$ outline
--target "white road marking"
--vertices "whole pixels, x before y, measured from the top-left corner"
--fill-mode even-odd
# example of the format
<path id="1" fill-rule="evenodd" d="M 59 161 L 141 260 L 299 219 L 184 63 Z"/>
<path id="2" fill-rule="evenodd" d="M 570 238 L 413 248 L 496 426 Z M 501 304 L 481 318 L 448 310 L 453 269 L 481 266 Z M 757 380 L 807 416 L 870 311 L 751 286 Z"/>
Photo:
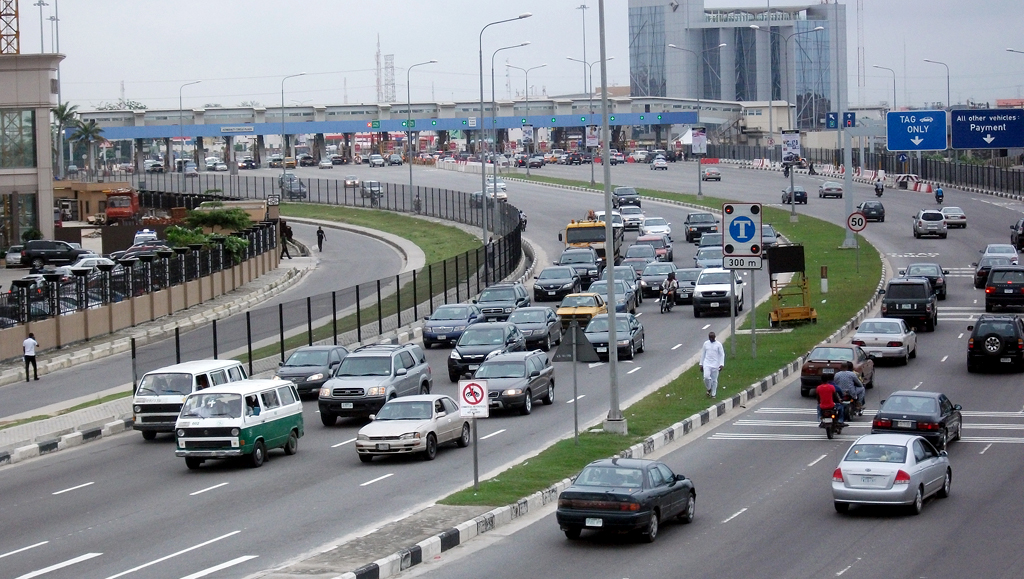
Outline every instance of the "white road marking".
<path id="1" fill-rule="evenodd" d="M 945 362 L 948 358 L 949 356 L 947 355 L 945 356 L 942 357 L 944 358 L 941 358 L 940 362 Z"/>
<path id="2" fill-rule="evenodd" d="M 182 579 L 198 579 L 219 571 L 247 561 L 259 557 L 257 556 L 247 555 L 220 564 L 183 577 Z"/>
<path id="3" fill-rule="evenodd" d="M 911 389 L 913 390 L 917 390 L 922 384 L 923 386 L 923 382 L 919 382 Z"/>
<path id="4" fill-rule="evenodd" d="M 708 329 L 711 325 L 712 324 L 707 324 L 701 328 L 704 330 Z"/>
<path id="5" fill-rule="evenodd" d="M 50 541 L 43 541 L 38 543 L 9 552 L 8 553 L 0 554 L 0 559 L 25 551 L 29 550 L 33 548 L 47 544 Z"/>
<path id="6" fill-rule="evenodd" d="M 595 362 L 597 363 L 592 363 L 588 364 L 588 368 L 592 369 L 593 368 L 601 366 L 605 364 L 604 362 Z"/>
<path id="7" fill-rule="evenodd" d="M 842 575 L 851 568 L 852 568 L 852 565 L 850 565 L 836 573 L 837 576 L 841 576 Z"/>
<path id="8" fill-rule="evenodd" d="M 642 368 L 641 367 L 637 367 L 627 372 L 627 375 L 638 371 Z"/>
<path id="9" fill-rule="evenodd" d="M 579 400 L 585 397 L 586 395 L 587 394 L 584 394 L 580 395 L 576 398 L 567 400 L 567 404 L 571 404 L 575 402 L 577 400 Z"/>
<path id="10" fill-rule="evenodd" d="M 644 312 L 640 312 L 635 314 L 637 318 L 638 317 L 643 316 Z"/>
<path id="11" fill-rule="evenodd" d="M 980 451 L 979 454 L 983 455 L 992 445 L 992 443 L 989 443 L 989 444 L 985 446 L 985 448 Z"/>
<path id="12" fill-rule="evenodd" d="M 824 454 L 819 457 L 806 466 L 810 467 L 816 464 L 828 456 L 827 454 Z"/>
<path id="13" fill-rule="evenodd" d="M 229 484 L 228 482 L 224 482 L 219 484 L 190 493 L 189 496 L 195 496 L 206 492 L 218 488 L 225 486 Z"/>
<path id="14" fill-rule="evenodd" d="M 506 431 L 506 429 L 501 429 L 499 430 L 484 436 L 480 437 L 480 440 L 485 440 L 492 437 L 502 433 Z"/>
<path id="15" fill-rule="evenodd" d="M 105 579 L 115 579 L 135 572 L 139 570 L 162 562 L 183 554 L 200 548 L 240 533 L 240 530 L 234 531 L 195 545 L 171 554 L 108 577 Z"/>
<path id="16" fill-rule="evenodd" d="M 681 347 L 683 345 L 681 344 L 677 344 L 671 348 L 671 350 L 675 350 Z"/>
<path id="17" fill-rule="evenodd" d="M 974 302 L 972 303 L 977 304 L 978 302 L 978 300 L 976 299 L 972 301 Z"/>
<path id="18" fill-rule="evenodd" d="M 83 561 L 102 555 L 102 553 L 87 553 L 78 557 L 41 569 L 20 576 L 16 579 L 29 579 L 46 574 L 52 571 L 58 570 Z"/>
<path id="19" fill-rule="evenodd" d="M 332 444 L 331 448 L 336 448 L 353 442 L 357 440 L 353 438 L 333 445 Z"/>
<path id="20" fill-rule="evenodd" d="M 726 523 L 735 518 L 747 510 L 749 509 L 745 507 L 739 511 L 735 513 L 726 519 L 722 521 L 723 524 Z"/>
<path id="21" fill-rule="evenodd" d="M 964 334 L 962 333 L 959 334 L 957 340 L 962 339 L 962 338 Z"/>
<path id="22" fill-rule="evenodd" d="M 393 476 L 394 473 L 388 473 L 388 474 L 381 476 L 366 482 L 360 484 L 361 488 L 375 483 Z"/>
<path id="23" fill-rule="evenodd" d="M 82 488 L 87 487 L 94 484 L 94 482 L 89 482 L 83 484 L 72 487 L 59 491 L 51 493 L 54 495 L 58 495 L 75 490 Z"/>

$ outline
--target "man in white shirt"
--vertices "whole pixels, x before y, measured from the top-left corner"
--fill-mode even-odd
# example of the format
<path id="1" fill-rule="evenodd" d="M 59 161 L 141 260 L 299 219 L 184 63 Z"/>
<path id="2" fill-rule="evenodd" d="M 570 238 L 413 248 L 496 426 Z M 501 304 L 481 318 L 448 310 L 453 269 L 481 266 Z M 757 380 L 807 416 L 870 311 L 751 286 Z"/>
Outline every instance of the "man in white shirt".
<path id="1" fill-rule="evenodd" d="M 708 336 L 708 340 L 703 344 L 699 366 L 702 373 L 708 398 L 715 398 L 717 393 L 719 371 L 724 368 L 725 355 L 724 349 L 720 343 L 716 341 L 716 336 L 714 332 L 710 332 Z"/>
<path id="2" fill-rule="evenodd" d="M 34 333 L 29 333 L 29 337 L 23 341 L 23 351 L 25 363 L 26 381 L 29 382 L 29 367 L 31 366 L 34 373 L 35 380 L 39 381 L 36 358 L 36 348 L 38 344 L 34 337 Z"/>

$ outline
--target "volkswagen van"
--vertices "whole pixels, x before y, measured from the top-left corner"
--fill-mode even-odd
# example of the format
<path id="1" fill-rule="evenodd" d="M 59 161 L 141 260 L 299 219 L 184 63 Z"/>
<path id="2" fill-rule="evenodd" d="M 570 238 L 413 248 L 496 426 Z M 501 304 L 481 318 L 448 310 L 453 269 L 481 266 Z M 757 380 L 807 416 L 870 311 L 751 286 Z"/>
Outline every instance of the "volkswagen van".
<path id="1" fill-rule="evenodd" d="M 207 459 L 221 459 L 235 457 L 245 457 L 249 465 L 255 468 L 264 464 L 268 450 L 281 448 L 287 456 L 297 453 L 298 438 L 304 435 L 302 404 L 294 384 L 289 381 L 262 379 L 249 379 L 224 384 L 192 393 L 186 398 L 177 421 L 175 434 L 177 439 L 176 456 L 184 458 L 188 469 L 198 469 Z"/>
<path id="2" fill-rule="evenodd" d="M 235 360 L 204 360 L 192 361 L 165 367 L 148 373 L 143 376 L 135 393 L 133 401 L 134 421 L 133 428 L 142 432 L 143 439 L 152 440 L 161 432 L 170 433 L 174 431 L 176 421 L 186 396 L 196 391 L 226 383 L 247 379 L 245 370 L 241 363 Z"/>

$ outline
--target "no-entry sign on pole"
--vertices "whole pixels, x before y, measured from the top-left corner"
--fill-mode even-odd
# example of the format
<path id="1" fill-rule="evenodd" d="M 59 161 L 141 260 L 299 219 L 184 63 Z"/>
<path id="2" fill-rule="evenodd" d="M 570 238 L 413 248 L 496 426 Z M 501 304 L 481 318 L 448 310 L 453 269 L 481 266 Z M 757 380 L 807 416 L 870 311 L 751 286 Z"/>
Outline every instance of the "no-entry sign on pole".
<path id="1" fill-rule="evenodd" d="M 460 417 L 487 418 L 489 414 L 488 389 L 487 380 L 463 380 L 459 382 L 459 395 Z"/>

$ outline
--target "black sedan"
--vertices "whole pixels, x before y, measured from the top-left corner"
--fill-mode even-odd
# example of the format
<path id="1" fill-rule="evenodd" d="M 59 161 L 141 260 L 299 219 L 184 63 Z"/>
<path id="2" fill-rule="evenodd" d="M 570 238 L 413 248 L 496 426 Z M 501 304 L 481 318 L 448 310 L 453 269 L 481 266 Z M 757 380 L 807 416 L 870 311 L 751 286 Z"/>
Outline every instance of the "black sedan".
<path id="1" fill-rule="evenodd" d="M 645 351 L 645 344 L 644 327 L 635 315 L 628 313 L 617 313 L 615 316 L 617 349 L 620 359 L 633 360 L 636 353 Z M 605 359 L 609 357 L 609 323 L 607 314 L 600 314 L 591 319 L 584 331 L 588 340 L 593 346 L 599 357 Z"/>
<path id="2" fill-rule="evenodd" d="M 863 213 L 867 221 L 872 221 L 885 222 L 885 209 L 883 205 L 880 201 L 866 201 L 859 204 L 857 208 L 859 212 Z"/>
<path id="3" fill-rule="evenodd" d="M 886 433 L 915 434 L 925 438 L 940 450 L 946 449 L 946 443 L 961 439 L 962 420 L 961 406 L 953 404 L 944 394 L 924 391 L 896 391 L 888 399 L 884 400 L 873 421 L 871 430 L 871 434 Z"/>
<path id="4" fill-rule="evenodd" d="M 807 204 L 807 191 L 801 186 L 793 186 L 792 189 L 788 187 L 782 191 L 781 202 L 784 204 L 789 204 L 794 202 L 798 204 Z"/>
<path id="5" fill-rule="evenodd" d="M 656 540 L 661 522 L 672 517 L 685 524 L 692 522 L 695 510 L 695 489 L 692 481 L 683 475 L 673 473 L 669 467 L 662 462 L 640 459 L 611 458 L 595 461 L 586 466 L 574 480 L 573 484 L 559 495 L 556 518 L 561 529 L 569 540 L 579 539 L 583 528 L 600 531 L 607 530 L 614 532 L 639 532 L 648 543 Z"/>
<path id="6" fill-rule="evenodd" d="M 561 320 L 551 308 L 541 306 L 520 307 L 511 313 L 507 321 L 514 324 L 520 329 L 526 340 L 527 348 L 539 347 L 545 351 L 549 350 L 552 346 L 561 342 Z"/>
<path id="7" fill-rule="evenodd" d="M 309 394 L 316 394 L 320 388 L 333 374 L 342 361 L 349 353 L 347 349 L 341 346 L 309 346 L 300 348 L 293 352 L 285 362 L 279 363 L 279 367 L 275 375 L 275 379 L 288 380 L 293 382 L 300 395 Z"/>
<path id="8" fill-rule="evenodd" d="M 666 280 L 669 273 L 673 273 L 677 270 L 672 263 L 659 262 L 655 262 L 647 265 L 641 273 L 641 286 L 644 297 L 659 297 L 662 286 Z"/>
<path id="9" fill-rule="evenodd" d="M 579 272 L 571 266 L 556 266 L 544 268 L 535 279 L 533 289 L 534 301 L 539 302 L 547 300 L 559 301 L 568 294 L 582 291 L 583 283 Z"/>
<path id="10" fill-rule="evenodd" d="M 681 268 L 676 270 L 676 277 L 679 287 L 676 293 L 676 304 L 692 304 L 693 296 L 693 291 L 698 277 L 703 270 L 699 268 Z"/>
<path id="11" fill-rule="evenodd" d="M 974 278 L 974 288 L 979 289 L 984 288 L 990 271 L 994 266 L 1008 266 L 1012 265 L 1012 261 L 1010 257 L 1006 256 L 999 256 L 992 255 L 983 257 L 979 262 L 971 264 L 975 267 Z"/>
<path id="12" fill-rule="evenodd" d="M 938 299 L 945 300 L 947 292 L 947 281 L 945 277 L 950 271 L 942 269 L 940 265 L 935 263 L 915 263 L 907 266 L 907 268 L 899 270 L 900 275 L 904 277 L 923 277 L 929 280 L 933 289 L 937 295 Z"/>
<path id="13" fill-rule="evenodd" d="M 538 401 L 550 406 L 554 400 L 554 374 L 552 365 L 545 354 L 535 351 L 506 353 L 494 356 L 484 361 L 474 373 L 473 378 L 479 380 L 487 380 L 489 408 L 497 410 L 518 410 L 521 415 L 531 414 L 534 401 Z"/>
<path id="14" fill-rule="evenodd" d="M 422 336 L 424 348 L 428 349 L 434 344 L 453 344 L 458 341 L 465 329 L 474 324 L 483 322 L 484 318 L 479 307 L 474 304 L 448 304 L 437 307 L 431 315 L 425 318 L 422 330 Z"/>

